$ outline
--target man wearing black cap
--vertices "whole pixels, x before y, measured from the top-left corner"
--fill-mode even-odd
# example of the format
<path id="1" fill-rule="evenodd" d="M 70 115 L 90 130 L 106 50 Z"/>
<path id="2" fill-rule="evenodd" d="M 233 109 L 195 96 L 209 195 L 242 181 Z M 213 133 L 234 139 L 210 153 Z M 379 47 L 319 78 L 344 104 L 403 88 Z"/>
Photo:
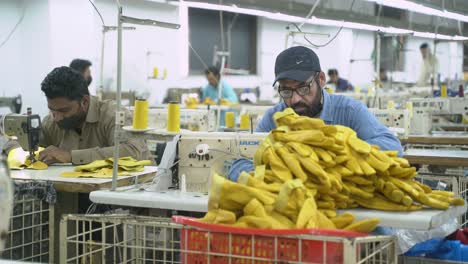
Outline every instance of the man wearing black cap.
<path id="1" fill-rule="evenodd" d="M 267 111 L 257 126 L 256 132 L 269 132 L 276 128 L 273 118 L 274 113 L 282 111 L 287 107 L 291 107 L 297 114 L 310 117 L 319 118 L 328 124 L 336 124 L 349 127 L 356 131 L 358 137 L 371 144 L 377 145 L 384 150 L 398 150 L 401 156 L 402 152 L 401 144 L 397 138 L 369 112 L 366 106 L 360 102 L 348 97 L 340 95 L 329 94 L 323 91 L 322 87 L 326 84 L 326 78 L 325 74 L 321 69 L 319 59 L 313 51 L 305 47 L 300 46 L 287 49 L 279 54 L 276 60 L 275 67 L 275 81 L 273 85 L 277 85 L 279 93 L 283 101 Z M 254 169 L 251 161 L 246 159 L 239 159 L 234 162 L 230 170 L 229 175 L 231 180 L 236 181 L 241 171 L 251 171 Z"/>

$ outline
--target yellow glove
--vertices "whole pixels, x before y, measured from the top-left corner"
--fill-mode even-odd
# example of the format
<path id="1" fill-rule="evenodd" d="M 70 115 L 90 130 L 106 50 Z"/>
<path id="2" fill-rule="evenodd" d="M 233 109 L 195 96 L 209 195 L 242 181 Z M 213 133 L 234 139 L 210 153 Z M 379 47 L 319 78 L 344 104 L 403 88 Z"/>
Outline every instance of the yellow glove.
<path id="1" fill-rule="evenodd" d="M 218 224 L 224 224 L 231 225 L 235 223 L 236 221 L 236 215 L 232 212 L 226 210 L 220 209 L 212 209 L 214 210 L 209 210 L 203 218 L 199 219 L 199 221 L 207 223 Z"/>
<path id="2" fill-rule="evenodd" d="M 291 228 L 292 222 L 288 221 L 290 220 L 285 221 L 284 219 L 278 218 L 275 217 L 267 213 L 267 212 L 262 204 L 256 199 L 252 199 L 244 208 L 243 213 L 244 211 L 244 216 L 251 216 L 260 218 L 270 223 L 270 228 L 277 229 L 286 229 Z M 250 220 L 254 220 L 251 217 Z M 275 216 L 277 216 L 276 213 Z M 261 222 L 264 223 L 264 221 Z"/>
<path id="3" fill-rule="evenodd" d="M 259 180 L 253 177 L 249 174 L 245 172 L 241 172 L 241 173 L 237 181 L 238 183 L 251 187 L 264 190 L 273 193 L 279 193 L 281 187 L 281 183 L 274 183 L 268 184 L 263 181 L 264 180 Z"/>
<path id="4" fill-rule="evenodd" d="M 214 174 L 212 180 L 208 205 L 208 210 L 221 208 L 222 209 L 232 211 L 241 211 L 248 202 L 255 198 L 257 199 L 265 205 L 272 205 L 275 201 L 276 195 L 264 190 L 254 188 L 230 181 L 221 176 Z"/>
<path id="5" fill-rule="evenodd" d="M 31 164 L 31 162 L 29 158 L 29 152 L 24 151 L 21 147 L 13 149 L 8 153 L 7 162 L 10 169 L 22 169 L 26 168 L 28 169 L 43 170 L 48 168 L 48 165 L 38 160 L 39 156 L 39 153 L 45 148 L 39 147 L 38 149 L 35 153 L 35 162 Z"/>

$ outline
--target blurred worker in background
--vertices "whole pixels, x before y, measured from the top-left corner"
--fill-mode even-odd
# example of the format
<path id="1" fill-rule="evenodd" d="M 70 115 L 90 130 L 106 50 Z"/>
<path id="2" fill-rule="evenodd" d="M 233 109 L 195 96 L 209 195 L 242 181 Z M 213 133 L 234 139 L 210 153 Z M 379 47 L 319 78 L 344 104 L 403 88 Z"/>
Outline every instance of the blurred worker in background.
<path id="1" fill-rule="evenodd" d="M 92 80 L 91 72 L 90 68 L 92 65 L 92 64 L 89 60 L 79 59 L 74 59 L 70 64 L 69 68 L 70 67 L 75 70 L 81 73 L 84 78 L 86 81 L 88 86 L 91 84 Z"/>
<path id="2" fill-rule="evenodd" d="M 436 80 L 439 69 L 437 68 L 439 67 L 437 58 L 432 54 L 429 45 L 426 43 L 424 43 L 420 45 L 420 51 L 423 59 L 420 72 L 419 78 L 417 84 L 420 86 L 425 86 L 431 84 L 431 79 Z"/>
<path id="3" fill-rule="evenodd" d="M 339 77 L 338 71 L 335 69 L 330 69 L 328 72 L 329 79 L 328 83 L 330 84 L 334 84 L 336 88 L 335 87 L 335 92 L 342 92 L 351 91 L 353 90 L 353 86 L 345 79 Z"/>
<path id="4" fill-rule="evenodd" d="M 390 88 L 390 82 L 387 73 L 386 69 L 382 68 L 380 68 L 379 77 L 380 87 L 385 89 Z"/>
<path id="5" fill-rule="evenodd" d="M 220 80 L 220 73 L 217 67 L 212 66 L 205 70 L 205 75 L 209 83 L 203 87 L 202 92 L 202 100 L 206 100 L 208 98 L 212 99 L 214 102 L 218 102 L 218 84 Z M 238 99 L 236 94 L 234 90 L 228 83 L 221 79 L 222 93 L 221 98 L 232 103 L 237 103 Z"/>
<path id="6" fill-rule="evenodd" d="M 398 150 L 401 156 L 403 151 L 400 141 L 384 125 L 380 123 L 364 104 L 347 96 L 333 94 L 329 94 L 322 89 L 326 83 L 325 73 L 321 70 L 319 58 L 311 49 L 301 46 L 297 46 L 287 49 L 279 54 L 276 59 L 275 68 L 275 77 L 274 85 L 277 84 L 278 91 L 283 101 L 266 111 L 262 119 L 258 124 L 256 128 L 256 132 L 269 132 L 277 127 L 273 119 L 274 113 L 282 111 L 288 107 L 292 108 L 298 115 L 322 119 L 326 124 L 347 126 L 354 130 L 359 138 L 371 144 L 379 146 L 382 150 Z M 236 181 L 242 171 L 250 172 L 254 169 L 252 161 L 245 159 L 238 159 L 233 163 L 229 172 L 229 176 L 231 180 Z"/>

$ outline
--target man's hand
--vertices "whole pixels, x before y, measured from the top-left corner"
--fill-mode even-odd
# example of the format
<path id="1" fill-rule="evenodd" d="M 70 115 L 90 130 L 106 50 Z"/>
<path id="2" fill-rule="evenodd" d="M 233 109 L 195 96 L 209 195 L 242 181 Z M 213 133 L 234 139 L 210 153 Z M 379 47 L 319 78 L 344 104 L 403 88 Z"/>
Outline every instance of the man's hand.
<path id="1" fill-rule="evenodd" d="M 47 164 L 58 163 L 72 163 L 71 152 L 61 149 L 55 146 L 50 146 L 42 150 L 39 154 L 39 160 Z"/>

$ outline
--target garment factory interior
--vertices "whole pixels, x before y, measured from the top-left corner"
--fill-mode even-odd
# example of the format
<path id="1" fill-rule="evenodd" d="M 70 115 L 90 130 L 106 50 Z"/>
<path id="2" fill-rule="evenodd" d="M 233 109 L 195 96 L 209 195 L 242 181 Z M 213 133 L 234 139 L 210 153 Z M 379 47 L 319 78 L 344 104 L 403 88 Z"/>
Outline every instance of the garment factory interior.
<path id="1" fill-rule="evenodd" d="M 0 131 L 0 263 L 339 263 L 408 263 L 468 263 L 468 54 L 468 0 L 451 0 L 0 0 Z"/>

